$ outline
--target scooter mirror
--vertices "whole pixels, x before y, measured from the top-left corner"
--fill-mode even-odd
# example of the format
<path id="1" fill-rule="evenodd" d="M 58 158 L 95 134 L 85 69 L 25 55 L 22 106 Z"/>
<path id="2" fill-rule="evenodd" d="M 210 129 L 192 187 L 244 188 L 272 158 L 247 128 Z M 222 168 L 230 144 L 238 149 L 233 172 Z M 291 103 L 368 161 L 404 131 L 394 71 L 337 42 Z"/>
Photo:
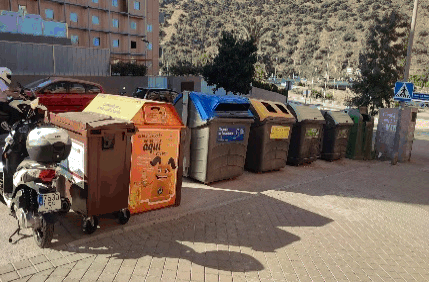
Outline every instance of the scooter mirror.
<path id="1" fill-rule="evenodd" d="M 0 123 L 0 126 L 5 130 L 9 132 L 10 132 L 11 129 L 10 128 L 6 121 L 4 121 Z"/>

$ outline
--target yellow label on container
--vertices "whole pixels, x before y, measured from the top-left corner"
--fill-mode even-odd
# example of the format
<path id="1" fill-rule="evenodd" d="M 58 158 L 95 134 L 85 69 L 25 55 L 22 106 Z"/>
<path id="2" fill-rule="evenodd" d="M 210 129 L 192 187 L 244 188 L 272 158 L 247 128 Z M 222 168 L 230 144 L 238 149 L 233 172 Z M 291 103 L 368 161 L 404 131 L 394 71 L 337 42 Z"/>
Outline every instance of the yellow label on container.
<path id="1" fill-rule="evenodd" d="M 272 126 L 271 128 L 270 139 L 288 139 L 289 137 L 290 127 L 282 126 Z"/>

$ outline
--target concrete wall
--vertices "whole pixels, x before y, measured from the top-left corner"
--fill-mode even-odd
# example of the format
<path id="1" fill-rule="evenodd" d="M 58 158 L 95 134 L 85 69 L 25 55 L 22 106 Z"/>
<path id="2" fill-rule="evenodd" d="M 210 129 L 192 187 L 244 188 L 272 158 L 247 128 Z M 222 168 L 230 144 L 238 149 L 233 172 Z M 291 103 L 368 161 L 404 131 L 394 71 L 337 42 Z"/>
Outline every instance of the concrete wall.
<path id="1" fill-rule="evenodd" d="M 380 109 L 375 142 L 376 157 L 382 159 L 392 159 L 394 152 L 394 140 L 396 132 L 397 121 L 398 121 L 399 108 L 383 108 Z M 417 117 L 417 108 L 404 108 L 401 114 L 401 129 L 399 133 L 400 140 L 399 143 L 398 162 L 406 162 L 410 160 L 416 122 L 413 116 Z"/>
<path id="2" fill-rule="evenodd" d="M 105 77 L 101 76 L 63 76 L 72 78 L 85 80 L 90 81 L 101 84 L 103 88 L 105 93 L 114 94 L 119 94 L 125 86 L 125 91 L 127 96 L 132 94 L 136 87 L 148 87 L 148 76 L 141 77 L 125 76 L 109 76 Z M 175 77 L 171 76 L 167 78 L 167 87 L 177 92 L 181 92 L 181 82 L 186 82 L 193 81 L 195 87 L 194 91 L 201 91 L 201 77 Z M 29 83 L 50 76 L 48 75 L 13 75 L 12 80 L 12 89 L 18 86 L 16 82 L 20 82 L 23 86 L 24 85 Z"/>
<path id="3" fill-rule="evenodd" d="M 286 102 L 286 96 L 282 95 L 278 93 L 254 87 L 253 86 L 250 95 L 246 96 L 249 98 L 253 98 L 257 99 L 266 100 L 284 103 Z"/>
<path id="4" fill-rule="evenodd" d="M 44 44 L 28 43 L 0 41 L 0 65 L 11 69 L 13 73 L 21 75 L 70 75 L 93 76 L 106 76 L 110 75 L 110 49 L 88 48 L 82 48 L 71 46 L 54 45 Z"/>
<path id="5" fill-rule="evenodd" d="M 4 33 L 0 33 L 0 40 L 5 41 L 16 42 L 37 43 L 51 44 L 66 45 L 72 45 L 71 40 L 68 38 L 59 38 L 47 36 L 37 36 L 25 34 Z"/>
<path id="6" fill-rule="evenodd" d="M 180 77 L 174 76 L 168 76 L 167 79 L 168 88 L 180 93 L 182 92 L 181 85 L 182 82 L 194 82 L 194 91 L 199 92 L 201 91 L 201 84 L 202 78 L 197 76 L 178 76 Z"/>
<path id="7" fill-rule="evenodd" d="M 96 76 L 63 76 L 76 79 L 80 79 L 89 81 L 101 84 L 103 88 L 105 93 L 114 94 L 118 94 L 121 92 L 123 87 L 126 87 L 125 91 L 127 92 L 127 95 L 131 95 L 136 87 L 147 87 L 147 77 L 117 76 L 108 77 Z M 12 87 L 17 87 L 17 81 L 24 85 L 34 81 L 47 77 L 47 76 L 14 75 L 12 78 Z"/>

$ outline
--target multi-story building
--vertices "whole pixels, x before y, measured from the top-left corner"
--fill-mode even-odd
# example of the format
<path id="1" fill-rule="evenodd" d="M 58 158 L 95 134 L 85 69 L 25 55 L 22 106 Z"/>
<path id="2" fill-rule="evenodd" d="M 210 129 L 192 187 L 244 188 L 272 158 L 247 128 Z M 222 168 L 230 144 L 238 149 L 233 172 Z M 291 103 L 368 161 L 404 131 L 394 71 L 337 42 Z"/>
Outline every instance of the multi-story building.
<path id="1" fill-rule="evenodd" d="M 112 64 L 121 60 L 143 63 L 147 66 L 149 75 L 157 75 L 159 67 L 159 0 L 0 0 L 0 10 L 20 11 L 24 9 L 29 14 L 38 14 L 45 20 L 68 23 L 68 36 L 74 45 L 82 47 L 101 48 L 109 48 L 111 52 L 111 58 Z"/>

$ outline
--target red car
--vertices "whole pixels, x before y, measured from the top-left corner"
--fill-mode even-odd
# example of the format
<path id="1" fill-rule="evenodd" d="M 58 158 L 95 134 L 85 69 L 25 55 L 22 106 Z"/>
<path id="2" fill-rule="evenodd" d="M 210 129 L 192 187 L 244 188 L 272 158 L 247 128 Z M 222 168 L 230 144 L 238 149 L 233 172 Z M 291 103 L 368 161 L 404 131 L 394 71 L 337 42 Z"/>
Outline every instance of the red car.
<path id="1" fill-rule="evenodd" d="M 47 107 L 48 111 L 56 113 L 65 112 L 82 112 L 88 104 L 96 97 L 98 93 L 104 93 L 101 85 L 88 81 L 59 77 L 48 77 L 28 84 L 23 87 L 26 94 L 30 96 L 34 93 L 39 99 L 39 103 Z"/>

